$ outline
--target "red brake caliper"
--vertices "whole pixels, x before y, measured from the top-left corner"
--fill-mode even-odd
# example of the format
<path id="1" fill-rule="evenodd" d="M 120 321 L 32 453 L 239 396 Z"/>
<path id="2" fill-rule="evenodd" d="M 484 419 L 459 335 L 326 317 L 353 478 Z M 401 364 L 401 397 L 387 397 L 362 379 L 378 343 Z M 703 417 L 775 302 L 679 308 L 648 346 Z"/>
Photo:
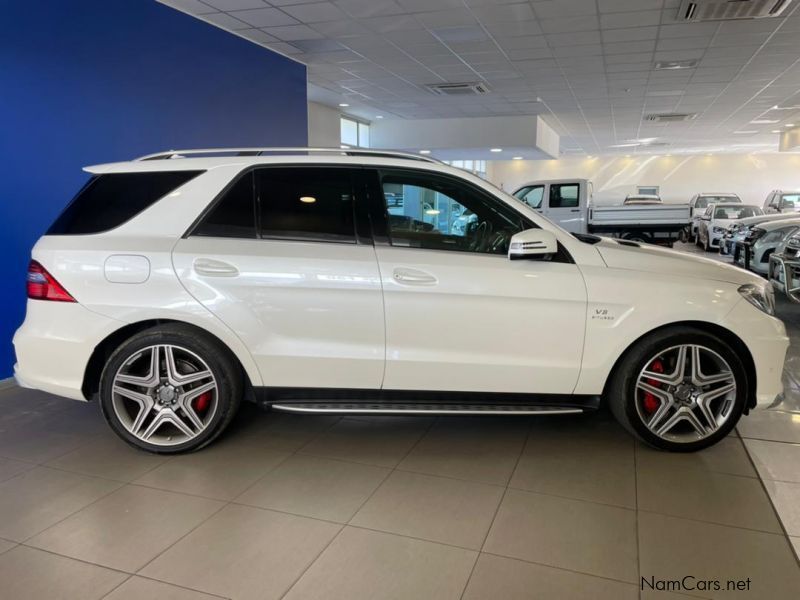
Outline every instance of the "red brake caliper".
<path id="1" fill-rule="evenodd" d="M 194 408 L 196 412 L 201 413 L 205 411 L 208 407 L 210 403 L 211 399 L 211 392 L 205 392 L 197 397 L 194 402 Z"/>
<path id="2" fill-rule="evenodd" d="M 652 392 L 644 391 L 643 408 L 647 414 L 652 414 L 658 409 L 661 403 Z M 660 359 L 656 359 L 651 364 L 648 370 L 657 373 L 663 373 L 664 369 L 663 364 Z M 661 383 L 656 380 L 648 378 L 644 380 L 649 384 L 655 387 L 660 387 Z"/>

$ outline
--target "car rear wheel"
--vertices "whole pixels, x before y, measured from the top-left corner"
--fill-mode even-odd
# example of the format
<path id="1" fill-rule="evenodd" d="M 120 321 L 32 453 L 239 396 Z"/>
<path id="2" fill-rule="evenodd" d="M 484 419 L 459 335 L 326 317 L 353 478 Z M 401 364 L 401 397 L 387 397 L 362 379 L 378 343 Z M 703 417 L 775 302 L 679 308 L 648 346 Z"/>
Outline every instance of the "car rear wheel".
<path id="1" fill-rule="evenodd" d="M 228 425 L 237 411 L 242 394 L 242 377 L 240 368 L 228 351 L 213 339 L 184 326 L 166 325 L 141 332 L 123 343 L 110 357 L 101 377 L 100 402 L 103 415 L 113 430 L 126 442 L 140 449 L 161 454 L 171 454 L 196 450 L 212 442 Z"/>
<path id="2" fill-rule="evenodd" d="M 683 327 L 676 327 L 660 331 L 641 340 L 626 353 L 609 386 L 607 400 L 616 419 L 633 434 L 650 445 L 665 450 L 683 452 L 696 451 L 712 445 L 727 435 L 737 423 L 744 409 L 747 386 L 746 372 L 740 359 L 724 341 L 704 331 Z"/>

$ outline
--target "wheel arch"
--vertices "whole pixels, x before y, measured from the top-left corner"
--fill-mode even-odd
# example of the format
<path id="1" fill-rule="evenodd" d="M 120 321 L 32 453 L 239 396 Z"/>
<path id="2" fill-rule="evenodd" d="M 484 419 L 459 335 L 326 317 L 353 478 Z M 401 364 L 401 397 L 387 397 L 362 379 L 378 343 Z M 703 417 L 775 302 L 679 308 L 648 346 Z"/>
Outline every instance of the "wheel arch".
<path id="1" fill-rule="evenodd" d="M 200 334 L 211 337 L 225 349 L 241 370 L 245 389 L 245 398 L 250 397 L 253 387 L 250 375 L 237 354 L 218 336 L 206 329 L 185 321 L 174 319 L 148 319 L 127 324 L 111 333 L 98 344 L 93 351 L 87 363 L 84 373 L 81 389 L 84 396 L 87 400 L 92 400 L 99 390 L 99 384 L 103 369 L 108 359 L 115 349 L 133 336 L 143 331 L 158 326 L 170 324 L 177 324 L 194 330 Z"/>
<path id="2" fill-rule="evenodd" d="M 715 335 L 727 343 L 740 358 L 745 366 L 747 385 L 747 403 L 744 410 L 744 414 L 748 413 L 750 409 L 756 407 L 756 391 L 757 387 L 755 363 L 751 353 L 747 346 L 740 337 L 730 330 L 717 324 L 704 321 L 693 321 L 677 321 L 662 325 L 643 334 L 631 342 L 617 358 L 606 379 L 603 391 L 603 398 L 606 398 L 609 386 L 621 364 L 633 347 L 646 337 L 663 330 L 674 327 L 690 327 Z"/>

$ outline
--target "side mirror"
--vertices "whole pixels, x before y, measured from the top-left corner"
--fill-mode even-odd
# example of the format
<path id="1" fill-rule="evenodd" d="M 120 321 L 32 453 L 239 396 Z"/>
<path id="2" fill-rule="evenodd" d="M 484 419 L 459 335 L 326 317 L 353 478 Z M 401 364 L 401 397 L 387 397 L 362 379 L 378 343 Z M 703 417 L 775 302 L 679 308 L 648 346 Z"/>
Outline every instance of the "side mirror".
<path id="1" fill-rule="evenodd" d="M 558 244 L 556 236 L 551 232 L 546 230 L 533 228 L 515 234 L 510 240 L 508 256 L 510 260 L 515 260 L 537 258 L 550 254 L 555 254 L 558 250 Z"/>

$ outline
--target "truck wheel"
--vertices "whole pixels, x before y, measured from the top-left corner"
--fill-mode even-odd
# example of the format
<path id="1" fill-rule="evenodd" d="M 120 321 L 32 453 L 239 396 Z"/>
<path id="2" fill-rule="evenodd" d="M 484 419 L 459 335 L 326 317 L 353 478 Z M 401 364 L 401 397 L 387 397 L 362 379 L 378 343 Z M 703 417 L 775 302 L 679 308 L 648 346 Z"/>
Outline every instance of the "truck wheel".
<path id="1" fill-rule="evenodd" d="M 621 237 L 626 240 L 635 242 L 646 243 L 651 243 L 652 239 L 648 233 L 642 232 L 624 232 Z"/>
<path id="2" fill-rule="evenodd" d="M 720 338 L 699 329 L 680 326 L 663 329 L 643 338 L 626 352 L 608 384 L 606 399 L 613 414 L 623 427 L 650 446 L 669 451 L 690 452 L 709 447 L 727 435 L 735 426 L 743 411 L 747 395 L 747 377 L 745 367 L 735 352 Z"/>

